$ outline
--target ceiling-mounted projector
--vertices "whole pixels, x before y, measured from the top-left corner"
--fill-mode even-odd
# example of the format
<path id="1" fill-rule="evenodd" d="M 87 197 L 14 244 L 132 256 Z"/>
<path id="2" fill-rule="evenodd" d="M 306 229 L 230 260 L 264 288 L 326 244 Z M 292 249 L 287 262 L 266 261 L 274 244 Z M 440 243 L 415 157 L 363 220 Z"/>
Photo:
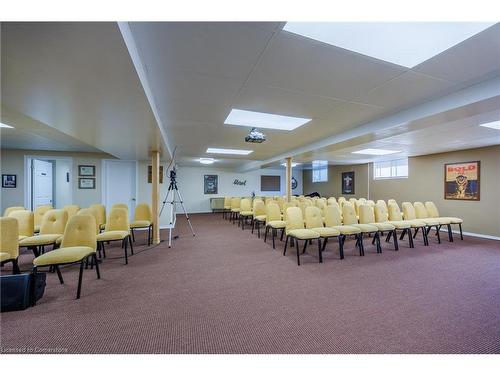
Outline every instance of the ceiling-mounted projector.
<path id="1" fill-rule="evenodd" d="M 254 143 L 261 143 L 265 141 L 266 140 L 266 136 L 261 132 L 256 129 L 257 128 L 252 128 L 252 129 L 249 134 L 245 137 L 245 141 L 247 142 Z"/>

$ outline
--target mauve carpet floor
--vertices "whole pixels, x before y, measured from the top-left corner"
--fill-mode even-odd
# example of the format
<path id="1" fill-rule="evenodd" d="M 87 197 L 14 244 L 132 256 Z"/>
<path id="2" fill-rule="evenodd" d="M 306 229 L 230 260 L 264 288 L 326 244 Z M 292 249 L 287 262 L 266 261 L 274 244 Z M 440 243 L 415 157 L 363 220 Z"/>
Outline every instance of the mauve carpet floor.
<path id="1" fill-rule="evenodd" d="M 345 260 L 339 261 L 337 243 L 328 243 L 323 265 L 317 262 L 317 246 L 310 246 L 299 268 L 293 250 L 282 256 L 283 243 L 278 242 L 276 251 L 248 230 L 243 231 L 214 214 L 200 214 L 190 216 L 197 235 L 192 237 L 183 217 L 179 216 L 177 234 L 181 235 L 170 250 L 164 241 L 158 247 L 146 248 L 143 235 L 137 235 L 135 253 L 124 266 L 121 249 L 107 245 L 107 257 L 101 265 L 102 280 L 97 280 L 92 270 L 85 270 L 81 300 L 75 300 L 78 266 L 63 268 L 64 285 L 59 285 L 56 274 L 48 274 L 45 294 L 35 307 L 22 311 L 1 313 L 1 350 L 5 352 L 20 351 L 87 353 L 500 353 L 500 242 L 467 237 L 450 244 L 445 238 L 438 246 L 433 235 L 430 247 L 424 247 L 420 237 L 412 250 L 405 241 L 400 241 L 400 252 L 394 252 L 391 244 L 383 243 L 383 254 L 376 254 L 374 247 L 366 241 L 366 256 L 360 258 L 351 241 L 346 241 Z M 21 257 L 21 270 L 30 270 L 32 255 L 25 252 Z M 10 273 L 10 266 L 5 266 L 1 273 Z"/>

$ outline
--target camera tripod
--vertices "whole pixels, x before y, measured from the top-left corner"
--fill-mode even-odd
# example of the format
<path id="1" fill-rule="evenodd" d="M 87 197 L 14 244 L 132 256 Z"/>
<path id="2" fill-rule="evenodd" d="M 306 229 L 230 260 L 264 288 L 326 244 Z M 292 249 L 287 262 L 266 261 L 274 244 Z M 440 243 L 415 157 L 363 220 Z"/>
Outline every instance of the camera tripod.
<path id="1" fill-rule="evenodd" d="M 159 214 L 160 218 L 164 209 L 169 197 L 170 193 L 172 193 L 172 197 L 169 202 L 171 205 L 170 219 L 169 230 L 169 234 L 168 247 L 171 248 L 172 238 L 172 233 L 175 221 L 176 221 L 176 203 L 180 203 L 184 214 L 187 220 L 192 234 L 195 235 L 188 213 L 185 209 L 182 197 L 177 185 L 175 169 L 170 172 L 170 184 Z M 176 193 L 178 199 L 176 202 Z"/>

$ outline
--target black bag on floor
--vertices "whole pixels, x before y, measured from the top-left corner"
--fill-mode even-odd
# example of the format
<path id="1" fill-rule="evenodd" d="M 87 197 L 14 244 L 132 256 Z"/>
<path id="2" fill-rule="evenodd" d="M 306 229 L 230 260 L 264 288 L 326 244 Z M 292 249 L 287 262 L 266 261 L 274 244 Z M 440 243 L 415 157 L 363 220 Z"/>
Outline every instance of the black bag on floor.
<path id="1" fill-rule="evenodd" d="M 36 275 L 25 273 L 27 274 L 10 275 L 0 276 L 0 290 L 1 312 L 23 310 L 33 305 L 43 296 L 46 284 L 46 273 L 37 273 Z"/>

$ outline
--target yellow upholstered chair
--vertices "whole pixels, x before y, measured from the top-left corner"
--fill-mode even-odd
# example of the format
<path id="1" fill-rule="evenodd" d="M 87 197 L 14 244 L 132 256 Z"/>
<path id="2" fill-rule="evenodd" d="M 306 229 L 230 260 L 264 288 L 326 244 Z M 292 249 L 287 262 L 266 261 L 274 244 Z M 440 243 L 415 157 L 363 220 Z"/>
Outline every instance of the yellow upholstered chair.
<path id="1" fill-rule="evenodd" d="M 0 217 L 0 264 L 3 265 L 8 262 L 12 262 L 13 268 L 13 274 L 17 274 L 21 272 L 20 271 L 18 266 L 19 246 L 18 242 L 19 232 L 19 225 L 17 220 L 13 217 Z"/>
<path id="2" fill-rule="evenodd" d="M 361 248 L 361 255 L 364 256 L 364 251 L 363 236 L 365 233 L 370 234 L 374 234 L 378 232 L 378 227 L 368 224 L 361 224 L 358 222 L 358 218 L 356 214 L 355 209 L 352 203 L 348 202 L 345 202 L 342 207 L 343 224 L 346 225 L 355 227 L 361 230 L 361 232 L 359 235 L 359 244 Z M 377 252 L 380 252 L 380 247 L 377 245 Z"/>
<path id="3" fill-rule="evenodd" d="M 364 225 L 363 224 L 375 226 L 378 230 L 375 234 L 371 244 L 377 242 L 377 250 L 380 254 L 382 251 L 380 244 L 380 235 L 383 235 L 386 231 L 393 235 L 394 239 L 394 247 L 397 252 L 398 248 L 397 237 L 395 230 L 395 226 L 389 223 L 385 222 L 376 222 L 373 208 L 366 204 L 362 204 L 359 208 L 359 221 L 360 225 Z"/>
<path id="4" fill-rule="evenodd" d="M 384 200 L 379 199 L 378 201 L 377 199 L 376 205 L 380 205 L 384 206 L 387 211 L 388 207 L 387 204 Z"/>
<path id="5" fill-rule="evenodd" d="M 343 203 L 347 201 L 345 197 L 342 196 L 338 198 L 337 201 L 340 207 L 342 207 Z"/>
<path id="6" fill-rule="evenodd" d="M 142 203 L 136 206 L 134 214 L 134 220 L 130 224 L 132 239 L 135 243 L 134 229 L 147 228 L 148 230 L 147 244 L 150 245 L 152 240 L 153 226 L 153 220 L 151 208 L 149 205 L 150 204 Z"/>
<path id="7" fill-rule="evenodd" d="M 234 222 L 232 223 L 234 224 L 236 219 L 239 217 L 240 207 L 241 202 L 241 198 L 236 198 L 236 197 L 231 199 L 231 204 L 230 221 Z"/>
<path id="8" fill-rule="evenodd" d="M 32 250 L 36 256 L 38 256 L 45 251 L 45 246 L 53 245 L 55 247 L 58 239 L 63 235 L 68 219 L 68 215 L 67 211 L 60 209 L 52 209 L 45 213 L 42 219 L 40 227 L 39 235 L 37 235 L 25 238 L 19 241 L 19 247 L 26 247 Z"/>
<path id="9" fill-rule="evenodd" d="M 77 214 L 80 209 L 80 206 L 76 205 L 67 205 L 63 207 L 63 210 L 67 211 L 68 215 L 68 219 L 69 219 L 73 216 Z"/>
<path id="10" fill-rule="evenodd" d="M 77 215 L 88 215 L 93 216 L 96 222 L 96 236 L 100 232 L 98 224 L 97 226 L 99 214 L 98 209 L 90 207 L 88 208 L 80 209 L 77 213 Z M 62 243 L 62 238 L 61 241 Z"/>
<path id="11" fill-rule="evenodd" d="M 42 205 L 37 207 L 34 211 L 34 232 L 37 233 L 40 231 L 40 227 L 41 225 L 42 219 L 46 212 L 53 209 L 51 205 Z"/>
<path id="12" fill-rule="evenodd" d="M 376 223 L 387 223 L 394 226 L 396 228 L 392 231 L 388 231 L 386 242 L 389 242 L 392 234 L 394 240 L 394 244 L 395 248 L 398 246 L 397 241 L 397 230 L 402 231 L 402 237 L 404 237 L 404 234 L 407 234 L 409 238 L 409 244 L 410 248 L 414 247 L 412 239 L 411 227 L 411 223 L 407 221 L 400 220 L 394 221 L 389 221 L 389 215 L 387 206 L 384 201 L 378 201 L 374 208 L 375 220 Z"/>
<path id="13" fill-rule="evenodd" d="M 304 247 L 302 252 L 304 255 L 308 242 L 316 238 L 318 242 L 318 250 L 319 262 L 322 263 L 321 244 L 321 239 L 318 232 L 304 228 L 304 220 L 302 214 L 302 210 L 298 207 L 287 208 L 286 217 L 286 225 L 285 230 L 286 238 L 283 256 L 286 255 L 288 241 L 295 241 L 297 256 L 297 262 L 300 267 L 299 240 L 304 240 Z"/>
<path id="14" fill-rule="evenodd" d="M 387 202 L 387 206 L 392 203 L 393 203 L 397 204 L 396 200 L 392 199 L 388 199 Z"/>
<path id="15" fill-rule="evenodd" d="M 258 199 L 257 199 L 253 201 L 252 220 L 252 232 L 253 234 L 255 228 L 257 228 L 258 238 L 260 238 L 260 228 L 261 224 L 265 224 L 266 220 L 266 206 L 262 200 Z"/>
<path id="16" fill-rule="evenodd" d="M 450 241 L 454 241 L 453 240 L 451 229 L 452 224 L 459 226 L 460 234 L 461 239 L 463 240 L 462 226 L 463 220 L 457 217 L 441 217 L 438 210 L 436 205 L 431 201 L 425 202 L 425 207 L 430 218 L 438 219 L 442 223 L 447 225 L 448 229 L 449 237 Z M 449 220 L 450 224 L 446 224 Z"/>
<path id="17" fill-rule="evenodd" d="M 329 197 L 327 200 L 327 205 L 332 205 L 333 203 L 337 203 L 337 199 L 336 201 L 335 197 Z"/>
<path id="18" fill-rule="evenodd" d="M 315 202 L 315 206 L 321 210 L 322 211 L 323 209 L 327 204 L 325 200 L 321 199 L 317 199 Z"/>
<path id="19" fill-rule="evenodd" d="M 244 228 L 248 218 L 253 218 L 252 204 L 250 199 L 246 198 L 245 198 L 241 200 L 240 206 L 240 210 L 238 218 L 239 221 L 238 224 L 239 227 L 241 223 L 242 230 Z"/>
<path id="20" fill-rule="evenodd" d="M 93 204 L 88 207 L 97 211 L 98 215 L 96 219 L 97 221 L 97 225 L 99 229 L 100 230 L 104 230 L 105 225 L 106 221 L 106 209 L 104 205 L 100 204 Z"/>
<path id="21" fill-rule="evenodd" d="M 355 202 L 358 200 L 355 198 L 350 198 L 348 201 L 354 206 L 355 206 Z"/>
<path id="22" fill-rule="evenodd" d="M 428 246 L 428 233 L 431 227 L 434 226 L 437 228 L 439 226 L 439 222 L 435 220 L 425 219 L 427 220 L 417 219 L 416 212 L 415 208 L 411 202 L 403 202 L 402 204 L 404 220 L 408 220 L 412 222 L 412 227 L 414 227 L 415 231 L 413 235 L 414 239 L 421 228 L 424 238 L 424 244 Z M 440 243 L 439 232 L 438 234 L 438 240 Z M 419 225 L 415 227 L 413 225 Z"/>
<path id="23" fill-rule="evenodd" d="M 341 212 L 337 202 L 333 205 L 326 206 L 323 211 L 324 217 L 325 227 L 337 229 L 340 233 L 339 239 L 340 259 L 344 259 L 344 255 L 343 248 L 345 241 L 346 237 L 352 235 L 356 240 L 356 245 L 360 251 L 360 255 L 362 255 L 362 248 L 359 241 L 363 239 L 360 238 L 361 231 L 359 228 L 347 225 L 342 225 L 342 221 Z"/>
<path id="24" fill-rule="evenodd" d="M 103 256 L 106 257 L 104 242 L 117 241 L 121 241 L 125 257 L 125 264 L 128 264 L 128 255 L 127 248 L 130 243 L 131 254 L 133 255 L 133 246 L 130 234 L 130 227 L 128 215 L 128 210 L 121 208 L 112 208 L 106 223 L 105 230 L 101 233 L 97 235 L 97 246 L 99 250 L 103 252 Z"/>
<path id="25" fill-rule="evenodd" d="M 97 224 L 93 215 L 75 215 L 69 220 L 64 232 L 62 243 L 60 248 L 46 253 L 34 259 L 33 264 L 33 273 L 36 273 L 39 267 L 53 267 L 57 273 L 60 283 L 64 283 L 59 266 L 67 264 L 80 263 L 79 279 L 76 299 L 80 298 L 83 271 L 84 265 L 90 256 L 92 261 L 91 265 L 95 267 L 98 280 L 100 276 L 98 263 L 96 255 L 96 240 Z"/>
<path id="26" fill-rule="evenodd" d="M 435 218 L 430 218 L 429 214 L 428 214 L 427 210 L 422 202 L 414 202 L 413 206 L 414 206 L 417 219 L 424 221 L 428 225 L 427 232 L 428 234 L 433 226 L 436 230 L 436 234 L 438 238 L 438 243 L 440 243 L 440 230 L 442 225 L 447 225 L 449 230 L 449 235 L 451 235 L 451 227 L 447 224 L 451 224 L 451 221 L 447 219 Z"/>
<path id="27" fill-rule="evenodd" d="M 372 200 L 367 200 L 366 203 L 368 205 L 373 208 L 374 208 L 376 203 Z"/>
<path id="28" fill-rule="evenodd" d="M 411 229 L 412 227 L 416 232 L 418 228 L 423 228 L 425 229 L 426 225 L 424 222 L 417 220 L 403 220 L 403 215 L 396 201 L 388 203 L 388 220 L 393 223 L 398 222 L 408 223 L 411 227 L 407 231 L 403 231 L 400 237 L 400 241 L 404 238 L 405 234 L 408 234 L 410 247 L 414 247 L 413 239 L 413 235 Z M 422 230 L 424 245 L 427 246 L 428 244 L 426 235 L 426 231 Z"/>
<path id="29" fill-rule="evenodd" d="M 277 231 L 281 229 L 281 239 L 282 241 L 286 225 L 285 221 L 281 219 L 281 215 L 280 208 L 278 204 L 271 203 L 266 206 L 266 225 L 264 238 L 264 242 L 268 241 L 267 240 L 267 234 L 269 230 L 271 230 L 273 246 L 273 249 L 275 249 L 275 238 L 277 235 Z"/>
<path id="30" fill-rule="evenodd" d="M 25 238 L 30 237 L 34 235 L 34 216 L 33 212 L 25 210 L 16 210 L 9 213 L 8 217 L 13 217 L 18 221 L 19 227 L 19 241 Z"/>
<path id="31" fill-rule="evenodd" d="M 8 217 L 11 212 L 19 210 L 27 210 L 24 207 L 20 206 L 13 206 L 5 209 L 4 214 L 5 217 Z"/>
<path id="32" fill-rule="evenodd" d="M 223 217 L 224 218 L 228 217 L 227 216 L 227 213 L 229 213 L 231 209 L 231 197 L 225 196 L 224 199 Z"/>
<path id="33" fill-rule="evenodd" d="M 342 239 L 339 230 L 335 228 L 331 227 L 325 227 L 322 212 L 319 207 L 311 206 L 306 208 L 305 223 L 306 229 L 310 229 L 318 233 L 320 237 L 320 240 L 323 239 L 323 245 L 321 251 L 325 251 L 326 244 L 329 238 L 337 237 L 339 241 L 339 250 L 342 258 L 343 250 L 342 245 Z"/>

